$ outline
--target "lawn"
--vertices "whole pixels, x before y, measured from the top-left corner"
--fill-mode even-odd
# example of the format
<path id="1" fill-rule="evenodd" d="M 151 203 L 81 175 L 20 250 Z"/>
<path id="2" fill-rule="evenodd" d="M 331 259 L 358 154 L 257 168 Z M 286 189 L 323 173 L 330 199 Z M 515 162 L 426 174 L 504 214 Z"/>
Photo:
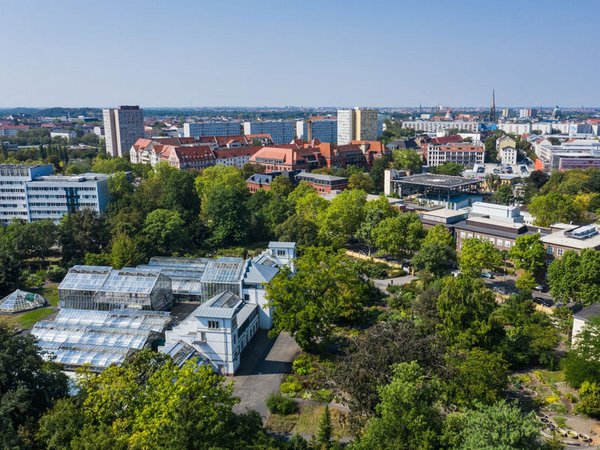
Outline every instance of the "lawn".
<path id="1" fill-rule="evenodd" d="M 307 405 L 305 404 L 300 406 L 299 413 L 283 416 L 275 414 L 271 414 L 266 423 L 266 427 L 274 432 L 315 434 L 318 430 L 320 421 L 325 409 L 325 405 L 320 404 L 314 405 Z M 345 425 L 345 415 L 336 409 L 330 409 L 331 416 L 334 433 L 334 436 L 338 439 L 349 434 Z"/>
<path id="2" fill-rule="evenodd" d="M 48 301 L 50 306 L 57 307 L 59 299 L 58 294 L 58 283 L 48 283 L 42 288 L 33 290 L 34 293 L 41 295 Z"/>
<path id="3" fill-rule="evenodd" d="M 564 374 L 565 373 L 561 370 L 562 371 L 556 371 L 540 370 L 536 372 L 540 374 L 539 375 L 546 383 L 551 384 L 557 383 L 565 381 Z"/>
<path id="4" fill-rule="evenodd" d="M 14 321 L 18 324 L 19 327 L 25 329 L 31 329 L 37 322 L 46 318 L 57 310 L 51 307 L 45 307 L 43 308 L 39 308 L 19 315 L 14 317 Z"/>

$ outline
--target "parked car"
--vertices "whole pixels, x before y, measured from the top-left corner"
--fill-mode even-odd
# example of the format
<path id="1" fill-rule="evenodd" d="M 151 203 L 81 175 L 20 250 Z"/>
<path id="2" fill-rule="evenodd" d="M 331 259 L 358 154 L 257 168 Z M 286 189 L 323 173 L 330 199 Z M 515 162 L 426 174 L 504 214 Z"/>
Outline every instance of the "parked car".
<path id="1" fill-rule="evenodd" d="M 513 172 L 513 170 L 511 166 L 507 166 L 505 169 L 505 172 L 508 174 L 512 174 Z"/>
<path id="2" fill-rule="evenodd" d="M 494 279 L 494 275 L 490 272 L 482 272 L 481 275 L 482 278 L 490 279 Z"/>
<path id="3" fill-rule="evenodd" d="M 536 303 L 546 307 L 551 307 L 553 306 L 553 302 L 551 300 L 543 298 L 538 297 L 534 297 L 533 300 Z"/>
<path id="4" fill-rule="evenodd" d="M 535 292 L 536 291 L 541 292 L 545 292 L 547 291 L 547 287 L 545 285 L 539 284 L 534 287 Z"/>

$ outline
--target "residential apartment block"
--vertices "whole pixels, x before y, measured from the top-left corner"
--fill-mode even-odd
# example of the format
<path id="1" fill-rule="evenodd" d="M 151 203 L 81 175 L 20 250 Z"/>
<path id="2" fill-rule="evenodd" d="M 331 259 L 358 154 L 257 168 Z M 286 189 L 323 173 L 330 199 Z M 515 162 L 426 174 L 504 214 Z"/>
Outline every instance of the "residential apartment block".
<path id="1" fill-rule="evenodd" d="M 331 143 L 337 143 L 337 120 L 335 117 L 323 116 L 311 116 L 306 120 L 298 121 L 297 124 L 297 132 L 296 130 L 297 137 L 309 142 L 316 139 L 322 142 Z"/>
<path id="2" fill-rule="evenodd" d="M 221 136 L 239 136 L 241 132 L 242 126 L 239 122 L 215 121 L 210 122 L 184 123 L 184 136 L 196 138 L 200 137 Z"/>
<path id="3" fill-rule="evenodd" d="M 7 224 L 13 220 L 20 219 L 29 222 L 46 219 L 50 219 L 56 223 L 68 213 L 86 208 L 99 212 L 103 212 L 109 203 L 108 175 L 91 173 L 69 176 L 53 175 L 54 169 L 52 165 L 41 165 L 1 164 L 0 169 L 0 223 Z"/>
<path id="4" fill-rule="evenodd" d="M 352 108 L 354 109 L 339 109 L 337 112 L 337 145 L 344 145 L 349 144 L 353 141 L 376 141 L 378 137 L 378 111 L 371 109 Z"/>
<path id="5" fill-rule="evenodd" d="M 432 140 L 427 146 L 426 158 L 428 166 L 438 166 L 448 162 L 459 164 L 466 168 L 472 167 L 476 164 L 483 164 L 485 156 L 485 148 L 483 144 L 476 144 L 465 142 L 453 142 L 440 144 Z"/>
<path id="6" fill-rule="evenodd" d="M 29 126 L 25 125 L 0 125 L 0 136 L 15 136 L 17 135 L 19 131 L 27 131 L 29 130 Z"/>
<path id="7" fill-rule="evenodd" d="M 472 133 L 478 133 L 480 126 L 480 122 L 460 121 L 449 121 L 419 120 L 414 121 L 402 121 L 402 127 L 409 128 L 419 131 L 430 133 L 435 133 L 444 132 L 448 130 L 455 129 Z"/>
<path id="8" fill-rule="evenodd" d="M 275 144 L 288 144 L 296 138 L 296 121 L 252 121 L 252 122 L 243 122 L 243 132 L 245 135 L 258 134 L 269 134 Z"/>
<path id="9" fill-rule="evenodd" d="M 106 152 L 112 156 L 126 157 L 130 149 L 137 139 L 144 137 L 143 110 L 136 106 L 121 106 L 117 109 L 103 109 L 103 115 L 105 136 Z"/>
<path id="10" fill-rule="evenodd" d="M 512 166 L 517 164 L 517 158 L 516 141 L 509 136 L 503 136 L 497 140 L 496 147 L 498 157 L 500 160 L 502 165 L 508 165 Z"/>

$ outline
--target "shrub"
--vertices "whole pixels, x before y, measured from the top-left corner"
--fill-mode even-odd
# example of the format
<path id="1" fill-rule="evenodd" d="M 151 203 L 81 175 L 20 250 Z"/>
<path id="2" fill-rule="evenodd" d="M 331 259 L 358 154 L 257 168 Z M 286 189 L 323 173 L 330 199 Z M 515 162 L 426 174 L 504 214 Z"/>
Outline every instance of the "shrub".
<path id="1" fill-rule="evenodd" d="M 596 382 L 592 383 L 584 380 L 579 391 L 580 400 L 576 407 L 576 411 L 597 419 L 600 419 L 600 387 Z"/>
<path id="2" fill-rule="evenodd" d="M 46 273 L 47 278 L 51 281 L 55 282 L 59 282 L 63 279 L 66 274 L 67 271 L 61 267 L 56 265 L 50 265 L 47 270 Z"/>
<path id="3" fill-rule="evenodd" d="M 298 409 L 297 405 L 295 401 L 280 394 L 276 393 L 271 393 L 267 399 L 266 403 L 268 408 L 270 412 L 274 414 L 287 415 L 295 413 Z"/>
<path id="4" fill-rule="evenodd" d="M 292 368 L 294 372 L 299 375 L 304 376 L 308 375 L 315 371 L 312 365 L 313 362 L 311 357 L 306 354 L 301 354 L 292 362 Z"/>
<path id="5" fill-rule="evenodd" d="M 302 384 L 295 380 L 291 380 L 293 381 L 288 381 L 281 384 L 280 389 L 281 393 L 295 395 L 302 391 Z"/>
<path id="6" fill-rule="evenodd" d="M 388 277 L 388 268 L 387 264 L 370 261 L 364 260 L 358 261 L 358 264 L 361 272 L 368 276 L 370 278 L 379 279 L 383 279 Z"/>
<path id="7" fill-rule="evenodd" d="M 24 271 L 22 276 L 23 278 L 23 282 L 26 288 L 33 289 L 41 287 L 44 284 L 45 280 L 44 272 L 40 272 L 32 273 L 28 271 Z"/>
<path id="8" fill-rule="evenodd" d="M 327 403 L 331 402 L 333 398 L 333 394 L 332 390 L 328 389 L 320 389 L 314 392 L 314 400 L 321 402 L 325 402 Z"/>

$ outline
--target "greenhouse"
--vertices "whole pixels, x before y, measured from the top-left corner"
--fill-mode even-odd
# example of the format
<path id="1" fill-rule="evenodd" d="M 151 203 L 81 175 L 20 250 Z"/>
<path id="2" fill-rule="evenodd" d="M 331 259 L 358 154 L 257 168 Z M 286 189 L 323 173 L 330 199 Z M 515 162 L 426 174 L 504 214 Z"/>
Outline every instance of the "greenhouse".
<path id="1" fill-rule="evenodd" d="M 66 275 L 59 287 L 60 307 L 65 308 L 105 310 L 124 308 L 129 308 L 149 310 L 165 310 L 171 307 L 173 298 L 170 278 L 162 273 L 160 269 L 150 268 L 126 268 L 115 270 L 109 267 L 99 266 L 74 266 Z"/>
<path id="2" fill-rule="evenodd" d="M 0 300 L 0 312 L 15 313 L 30 310 L 47 305 L 47 301 L 41 295 L 27 292 L 20 290 L 17 290 Z"/>
<path id="3" fill-rule="evenodd" d="M 221 293 L 228 291 L 237 295 L 243 299 L 243 276 L 248 262 L 242 258 L 228 257 L 222 257 L 217 259 L 209 261 L 203 274 L 201 279 L 202 295 L 202 301 L 206 301 Z"/>
<path id="4" fill-rule="evenodd" d="M 168 312 L 158 311 L 144 311 L 127 309 L 108 311 L 62 309 L 54 320 L 39 321 L 30 332 L 38 339 L 38 344 L 45 353 L 56 362 L 64 365 L 66 370 L 70 371 L 88 364 L 91 370 L 98 372 L 113 364 L 121 364 L 130 352 L 150 346 L 162 333 L 171 320 Z"/>
<path id="5" fill-rule="evenodd" d="M 139 268 L 143 268 L 160 269 L 161 273 L 171 278 L 172 289 L 174 297 L 180 300 L 191 300 L 200 301 L 202 294 L 202 285 L 201 280 L 207 266 L 211 260 L 206 258 L 159 257 L 153 257 L 147 265 L 140 265 Z"/>

